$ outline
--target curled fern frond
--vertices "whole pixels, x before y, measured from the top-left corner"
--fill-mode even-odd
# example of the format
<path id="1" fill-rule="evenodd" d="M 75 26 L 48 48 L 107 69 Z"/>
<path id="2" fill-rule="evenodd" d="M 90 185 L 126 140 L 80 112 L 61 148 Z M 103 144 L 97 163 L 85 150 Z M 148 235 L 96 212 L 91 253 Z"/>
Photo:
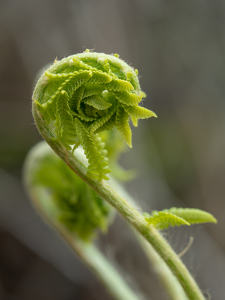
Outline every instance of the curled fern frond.
<path id="1" fill-rule="evenodd" d="M 109 55 L 85 51 L 86 52 L 64 58 L 63 60 L 55 62 L 41 77 L 38 82 L 33 93 L 33 110 L 37 110 L 53 135 L 55 140 L 57 140 L 68 150 L 72 148 L 74 144 L 83 146 L 85 153 L 88 153 L 88 158 L 90 166 L 89 172 L 92 168 L 93 161 L 99 162 L 98 150 L 96 153 L 98 146 L 94 135 L 105 130 L 116 128 L 120 132 L 123 139 L 128 146 L 132 148 L 131 130 L 129 124 L 130 117 L 135 127 L 137 126 L 138 120 L 156 116 L 153 112 L 145 108 L 139 106 L 139 104 L 146 95 L 141 91 L 136 70 L 131 67 L 116 55 Z M 94 164 L 94 168 L 98 173 L 98 179 L 106 178 L 105 173 L 104 164 L 100 163 L 98 169 Z M 91 138 L 91 144 L 86 143 L 88 138 Z M 84 137 L 81 136 L 81 132 L 85 133 Z M 76 128 L 78 123 L 79 129 Z"/>

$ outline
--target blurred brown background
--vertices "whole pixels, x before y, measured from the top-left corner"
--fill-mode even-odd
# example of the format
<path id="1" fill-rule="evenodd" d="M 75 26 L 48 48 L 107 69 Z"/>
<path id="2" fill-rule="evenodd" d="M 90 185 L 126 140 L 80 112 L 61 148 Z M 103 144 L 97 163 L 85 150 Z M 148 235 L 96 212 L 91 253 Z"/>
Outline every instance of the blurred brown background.
<path id="1" fill-rule="evenodd" d="M 225 222 L 225 136 L 225 2 L 221 0 L 208 1 L 156 0 L 83 0 L 64 1 L 44 0 L 34 1 L 20 0 L 0 0 L 0 300 L 35 300 L 110 299 L 93 275 L 74 257 L 69 249 L 35 212 L 23 190 L 21 179 L 23 161 L 29 149 L 41 139 L 34 125 L 31 113 L 31 98 L 35 75 L 45 64 L 72 54 L 82 52 L 87 48 L 106 53 L 119 53 L 121 58 L 139 70 L 141 86 L 148 96 L 144 105 L 157 113 L 158 119 L 143 120 L 137 129 L 133 128 L 133 149 L 122 157 L 121 163 L 128 168 L 136 168 L 140 176 L 126 186 L 139 203 L 138 209 L 142 211 L 179 206 L 200 208 L 211 212 L 219 221 L 217 225 L 194 226 L 190 228 L 173 229 L 165 233 L 178 253 L 187 245 L 190 237 L 194 236 L 194 243 L 183 259 L 200 284 L 206 295 L 211 294 L 213 300 L 223 300 L 225 293 L 225 240 L 224 236 Z M 104 251 L 123 271 L 128 273 L 127 280 L 134 285 L 131 277 L 135 278 L 137 289 L 143 289 L 147 299 L 164 300 L 168 299 L 142 252 L 136 244 L 130 232 L 118 216 L 107 237 L 103 237 Z"/>

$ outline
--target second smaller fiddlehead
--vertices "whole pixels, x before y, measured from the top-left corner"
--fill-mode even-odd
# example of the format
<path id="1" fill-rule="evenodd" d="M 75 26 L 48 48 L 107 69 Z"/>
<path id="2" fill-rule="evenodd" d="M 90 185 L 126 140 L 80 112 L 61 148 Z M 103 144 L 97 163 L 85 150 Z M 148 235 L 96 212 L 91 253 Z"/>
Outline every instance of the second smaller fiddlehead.
<path id="1" fill-rule="evenodd" d="M 88 185 L 73 172 L 70 169 L 51 149 L 45 142 L 41 142 L 35 146 L 27 160 L 28 161 L 26 169 L 30 176 L 29 181 L 29 185 L 34 186 L 38 189 L 43 191 L 49 195 L 52 200 L 52 209 L 54 212 L 55 217 L 64 227 L 83 241 L 90 242 L 95 236 L 98 230 L 107 231 L 109 221 L 112 219 L 112 214 L 113 212 L 109 204 L 99 197 L 97 193 L 92 190 Z M 50 205 L 49 203 L 45 203 L 45 205 Z"/>
<path id="2" fill-rule="evenodd" d="M 138 295 L 127 283 L 125 279 L 109 260 L 105 257 L 94 243 L 93 238 L 96 237 L 99 230 L 107 230 L 113 212 L 109 205 L 102 199 L 69 168 L 54 152 L 44 141 L 34 146 L 30 151 L 24 164 L 23 176 L 25 187 L 33 203 L 38 211 L 42 216 L 61 236 L 68 244 L 81 261 L 91 270 L 102 283 L 114 300 L 122 300 L 126 299 L 133 300 L 137 300 L 144 299 L 139 292 Z M 86 164 L 86 160 L 80 148 L 76 154 L 83 163 Z"/>
<path id="3" fill-rule="evenodd" d="M 138 126 L 138 119 L 145 119 L 156 115 L 151 111 L 139 105 L 145 94 L 141 91 L 137 74 L 137 70 L 135 70 L 122 60 L 118 58 L 118 55 L 108 55 L 101 53 L 90 52 L 87 50 L 83 53 L 67 57 L 60 61 L 54 63 L 40 78 L 35 88 L 33 95 L 33 111 L 37 110 L 43 121 L 48 124 L 54 139 L 58 141 L 68 150 L 75 149 L 80 145 L 84 148 L 85 154 L 89 162 L 88 173 L 94 178 L 99 180 L 108 179 L 107 175 L 110 171 L 107 161 L 107 153 L 101 140 L 97 133 L 107 130 L 117 129 L 128 146 L 132 147 L 131 130 L 129 124 L 130 117 L 134 126 Z M 39 125 L 36 119 L 37 126 Z"/>

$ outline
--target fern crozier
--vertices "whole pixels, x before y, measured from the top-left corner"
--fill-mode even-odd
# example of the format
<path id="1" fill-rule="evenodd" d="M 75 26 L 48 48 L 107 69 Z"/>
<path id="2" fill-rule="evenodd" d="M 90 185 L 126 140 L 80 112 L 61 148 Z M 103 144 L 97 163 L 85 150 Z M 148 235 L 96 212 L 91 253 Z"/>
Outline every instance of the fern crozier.
<path id="1" fill-rule="evenodd" d="M 98 137 L 98 133 L 106 130 L 117 129 L 128 146 L 132 148 L 132 134 L 129 122 L 130 117 L 134 126 L 138 125 L 138 119 L 145 119 L 153 116 L 156 117 L 155 113 L 139 105 L 141 101 L 146 95 L 141 90 L 137 74 L 137 70 L 135 70 L 122 60 L 116 55 L 108 55 L 101 53 L 97 53 L 86 50 L 84 53 L 76 54 L 55 62 L 40 78 L 35 88 L 33 95 L 33 110 L 37 110 L 42 119 L 47 125 L 52 134 L 52 140 L 57 140 L 68 150 L 74 150 L 80 145 L 83 147 L 89 162 L 88 174 L 97 180 L 108 179 L 107 175 L 110 171 L 107 164 L 106 151 L 100 147 L 101 142 Z"/>

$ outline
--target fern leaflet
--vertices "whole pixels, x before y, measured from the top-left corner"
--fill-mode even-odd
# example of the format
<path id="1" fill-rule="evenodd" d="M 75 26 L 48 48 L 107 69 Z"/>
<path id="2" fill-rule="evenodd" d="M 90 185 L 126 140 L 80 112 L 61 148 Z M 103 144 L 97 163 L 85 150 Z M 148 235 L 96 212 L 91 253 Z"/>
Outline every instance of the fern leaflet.
<path id="1" fill-rule="evenodd" d="M 67 73 L 57 73 L 59 74 L 50 73 L 48 70 L 47 72 L 46 70 L 45 75 L 48 76 L 48 79 L 53 81 L 58 80 L 60 80 L 65 79 L 73 75 L 73 72 Z"/>
<path id="2" fill-rule="evenodd" d="M 72 95 L 72 97 L 70 99 L 69 103 L 72 110 L 75 110 L 77 108 L 77 104 L 79 101 L 80 103 L 83 97 L 84 91 L 84 87 L 82 86 L 80 87 L 76 90 L 75 91 Z"/>
<path id="3" fill-rule="evenodd" d="M 118 100 L 122 103 L 128 106 L 134 106 L 138 104 L 141 100 L 142 99 L 140 95 L 133 94 L 126 91 L 125 91 L 118 93 L 119 92 L 114 92 L 115 95 Z"/>
<path id="4" fill-rule="evenodd" d="M 92 96 L 88 97 L 84 100 L 84 104 L 85 103 L 91 106 L 92 106 L 98 110 L 104 110 L 108 108 L 113 104 L 110 103 L 105 101 L 101 96 L 97 95 L 96 96 Z"/>
<path id="5" fill-rule="evenodd" d="M 91 124 L 89 128 L 90 132 L 94 132 L 99 128 L 103 126 L 107 121 L 108 123 L 108 121 L 114 113 L 116 109 L 117 108 L 115 108 L 111 110 L 108 114 L 104 115 L 101 117 L 100 117 L 95 121 Z"/>
<path id="6" fill-rule="evenodd" d="M 124 106 L 124 108 L 130 116 L 138 119 L 144 119 L 149 118 L 155 116 L 153 117 L 157 117 L 155 113 L 154 112 L 143 107 L 137 106 Z"/>
<path id="7" fill-rule="evenodd" d="M 173 214 L 159 211 L 161 212 L 156 213 L 154 216 L 146 217 L 145 218 L 149 225 L 153 225 L 158 229 L 165 229 L 169 227 L 170 226 L 178 226 L 185 225 L 189 225 L 191 224 L 184 219 Z"/>
<path id="8" fill-rule="evenodd" d="M 105 86 L 101 85 L 91 84 L 92 83 L 88 83 L 84 85 L 84 89 L 85 88 L 83 97 L 85 98 L 89 96 L 98 95 L 102 93 L 105 89 Z"/>
<path id="9" fill-rule="evenodd" d="M 119 79 L 112 79 L 112 81 L 110 83 L 106 84 L 105 88 L 110 91 L 114 91 L 119 92 L 132 90 L 134 89 L 131 83 L 127 81 Z"/>
<path id="10" fill-rule="evenodd" d="M 117 108 L 116 121 L 116 127 L 119 132 L 120 132 L 123 139 L 130 148 L 132 148 L 132 133 L 129 124 L 129 116 L 127 112 L 125 111 L 123 107 L 119 107 Z"/>
<path id="11" fill-rule="evenodd" d="M 106 179 L 110 179 L 104 174 L 110 173 L 110 171 L 107 167 L 107 163 L 104 156 L 98 148 L 97 142 L 93 133 L 90 133 L 78 119 L 75 119 L 76 129 L 80 139 L 82 145 L 84 149 L 84 151 L 89 163 L 88 169 L 88 173 L 94 178 L 98 179 L 99 180 Z"/>
<path id="12" fill-rule="evenodd" d="M 74 72 L 72 76 L 71 76 L 64 82 L 60 88 L 62 90 L 66 91 L 69 97 L 70 98 L 76 89 L 77 89 L 86 82 L 92 77 L 92 72 L 90 71 L 82 71 L 78 72 Z"/>
<path id="13" fill-rule="evenodd" d="M 175 215 L 184 219 L 191 224 L 208 223 L 217 223 L 217 220 L 209 213 L 199 209 L 189 208 L 180 208 L 172 207 L 174 208 L 166 209 L 162 210 L 162 212 L 171 213 Z M 157 213 L 157 210 L 155 213 L 153 210 L 153 214 Z"/>
<path id="14" fill-rule="evenodd" d="M 68 102 L 69 100 L 68 95 L 65 91 L 61 91 L 58 98 L 56 106 L 57 117 L 56 118 L 56 124 L 57 136 L 58 138 L 67 149 L 72 149 L 69 145 L 73 144 L 76 140 L 76 132 L 72 115 L 71 115 L 69 106 Z"/>
<path id="15" fill-rule="evenodd" d="M 92 78 L 88 81 L 91 83 L 97 84 L 101 84 L 108 83 L 112 81 L 112 77 L 106 73 L 101 71 L 92 71 Z"/>

